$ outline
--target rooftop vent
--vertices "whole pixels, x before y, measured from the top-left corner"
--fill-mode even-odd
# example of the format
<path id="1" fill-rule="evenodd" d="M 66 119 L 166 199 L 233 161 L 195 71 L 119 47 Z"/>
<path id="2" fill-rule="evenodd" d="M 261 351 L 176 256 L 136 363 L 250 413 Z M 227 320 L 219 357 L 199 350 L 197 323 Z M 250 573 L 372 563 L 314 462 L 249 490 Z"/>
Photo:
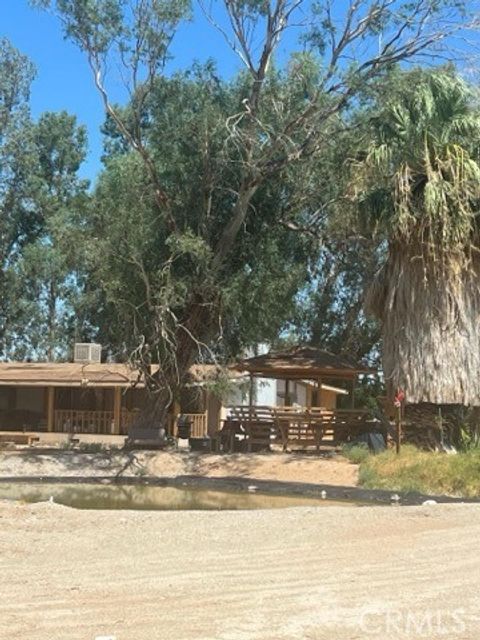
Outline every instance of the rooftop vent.
<path id="1" fill-rule="evenodd" d="M 101 363 L 101 356 L 102 348 L 100 344 L 88 343 L 76 343 L 74 346 L 74 363 Z"/>

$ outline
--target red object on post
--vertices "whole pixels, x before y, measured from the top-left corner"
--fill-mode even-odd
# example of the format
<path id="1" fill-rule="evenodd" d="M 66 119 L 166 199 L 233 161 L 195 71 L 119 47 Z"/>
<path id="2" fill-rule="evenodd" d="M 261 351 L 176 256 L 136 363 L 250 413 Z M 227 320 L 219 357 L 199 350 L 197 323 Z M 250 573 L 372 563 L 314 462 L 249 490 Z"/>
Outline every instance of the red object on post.
<path id="1" fill-rule="evenodd" d="M 397 389 L 397 391 L 394 398 L 394 403 L 395 407 L 400 408 L 402 405 L 405 399 L 405 392 L 401 389 Z"/>

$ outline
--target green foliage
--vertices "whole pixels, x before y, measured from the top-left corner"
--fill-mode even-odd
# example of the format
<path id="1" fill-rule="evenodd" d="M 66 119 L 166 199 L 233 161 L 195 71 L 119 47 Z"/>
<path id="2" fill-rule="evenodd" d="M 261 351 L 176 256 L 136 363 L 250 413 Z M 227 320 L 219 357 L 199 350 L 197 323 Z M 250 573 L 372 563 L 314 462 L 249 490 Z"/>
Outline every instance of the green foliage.
<path id="1" fill-rule="evenodd" d="M 428 494 L 439 495 L 450 495 L 466 497 L 480 497 L 480 450 L 476 449 L 463 453 L 451 455 L 421 451 L 412 446 L 403 446 L 399 455 L 392 449 L 374 456 L 370 456 L 360 465 L 359 480 L 360 484 L 366 488 L 375 489 L 385 489 L 395 491 L 417 491 Z"/>
<path id="2" fill-rule="evenodd" d="M 1 351 L 12 322 L 19 314 L 16 298 L 12 293 L 15 280 L 14 267 L 25 245 L 35 238 L 42 223 L 41 212 L 31 206 L 31 196 L 35 189 L 34 173 L 35 167 L 35 148 L 28 104 L 30 85 L 34 75 L 34 69 L 30 62 L 22 55 L 5 39 L 0 39 L 0 295 L 0 351 Z"/>
<path id="3" fill-rule="evenodd" d="M 394 74 L 370 119 L 372 142 L 359 152 L 359 160 L 352 165 L 352 196 L 365 225 L 386 233 L 390 239 L 406 242 L 421 242 L 430 255 L 449 255 L 458 250 L 467 252 L 477 233 L 477 213 L 480 196 L 480 158 L 478 153 L 480 136 L 480 112 L 475 105 L 475 92 L 451 68 L 429 71 L 418 69 L 406 74 Z"/>
<path id="4" fill-rule="evenodd" d="M 459 448 L 461 451 L 465 451 L 480 450 L 480 432 L 478 426 L 475 428 L 466 425 L 460 428 L 458 441 Z"/>
<path id="5" fill-rule="evenodd" d="M 354 445 L 345 445 L 342 449 L 342 455 L 348 459 L 351 462 L 355 464 L 360 464 L 364 462 L 370 455 L 370 453 L 367 444 L 358 444 Z"/>
<path id="6" fill-rule="evenodd" d="M 91 289 L 100 292 L 94 304 L 102 342 L 118 352 L 118 345 L 125 349 L 124 356 L 134 347 L 139 333 L 152 345 L 158 330 L 159 316 L 146 311 L 154 309 L 163 314 L 165 332 L 184 314 L 194 292 L 197 297 L 212 301 L 212 318 L 216 330 L 222 329 L 222 344 L 209 343 L 219 355 L 236 354 L 244 347 L 275 338 L 295 313 L 295 295 L 304 284 L 309 264 L 316 259 L 315 243 L 277 224 L 278 213 L 288 198 L 292 212 L 309 205 L 304 195 L 308 188 L 313 204 L 316 200 L 312 187 L 316 168 L 301 172 L 292 167 L 278 180 L 259 190 L 250 204 L 257 215 L 250 217 L 238 235 L 234 248 L 219 272 L 212 266 L 212 255 L 232 206 L 232 200 L 242 178 L 237 163 L 238 150 L 235 144 L 225 144 L 225 123 L 231 113 L 240 108 L 244 85 L 242 76 L 229 83 L 220 82 L 213 66 L 208 65 L 158 81 L 148 105 L 148 126 L 144 133 L 156 158 L 156 168 L 162 184 L 170 196 L 169 209 L 177 230 L 172 234 L 164 217 L 158 213 L 142 164 L 138 157 L 114 145 L 105 158 L 106 168 L 99 181 L 86 236 L 90 257 Z M 289 95 L 286 87 L 273 76 L 271 93 Z M 101 231 L 109 228 L 108 237 Z"/>
<path id="7" fill-rule="evenodd" d="M 81 260 L 76 250 L 81 210 L 85 207 L 87 183 L 78 179 L 77 173 L 86 151 L 86 134 L 84 128 L 76 126 L 75 118 L 65 113 L 45 113 L 36 124 L 30 117 L 28 101 L 33 69 L 29 61 L 4 40 L 0 44 L 0 253 L 1 266 L 0 283 L 2 292 L 0 306 L 0 353 L 12 358 L 57 356 L 65 353 L 67 343 L 71 338 L 74 301 L 78 292 L 78 280 L 81 276 Z"/>
<path id="8" fill-rule="evenodd" d="M 329 240 L 321 249 L 318 262 L 314 265 L 311 279 L 298 298 L 297 313 L 292 329 L 301 339 L 336 353 L 344 352 L 358 359 L 367 358 L 374 364 L 379 360 L 379 327 L 376 321 L 367 317 L 364 312 L 364 296 L 365 290 L 372 280 L 383 257 L 383 250 L 377 241 L 365 240 L 359 242 L 342 238 L 337 240 L 334 235 L 345 233 L 340 225 L 337 230 L 328 229 Z"/>
<path id="9" fill-rule="evenodd" d="M 42 8 L 54 8 L 62 15 L 65 34 L 77 44 L 79 48 L 94 56 L 102 56 L 114 51 L 117 56 L 121 56 L 122 62 L 126 65 L 133 62 L 139 71 L 144 66 L 158 67 L 164 62 L 174 30 L 182 19 L 188 18 L 190 11 L 190 0 L 142 0 L 141 2 L 129 3 L 124 0 L 32 0 L 33 5 Z"/>
<path id="10" fill-rule="evenodd" d="M 16 268 L 21 310 L 20 326 L 16 332 L 10 355 L 17 357 L 34 353 L 36 357 L 52 359 L 66 356 L 70 349 L 76 327 L 76 304 L 83 275 L 82 270 L 81 226 L 87 201 L 86 191 L 88 183 L 79 179 L 77 173 L 86 153 L 86 135 L 83 127 L 77 127 L 75 118 L 63 112 L 58 114 L 46 113 L 40 117 L 38 124 L 34 125 L 34 136 L 37 158 L 35 204 L 42 212 L 43 226 L 35 239 L 26 246 Z"/>

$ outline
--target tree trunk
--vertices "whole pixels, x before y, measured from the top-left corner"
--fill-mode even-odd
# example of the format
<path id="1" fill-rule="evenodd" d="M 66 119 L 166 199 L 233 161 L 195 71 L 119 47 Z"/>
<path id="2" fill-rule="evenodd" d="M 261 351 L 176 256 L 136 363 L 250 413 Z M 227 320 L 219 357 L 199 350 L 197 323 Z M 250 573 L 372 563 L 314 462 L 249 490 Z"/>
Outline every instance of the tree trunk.
<path id="1" fill-rule="evenodd" d="M 55 357 L 56 335 L 56 306 L 57 300 L 55 286 L 52 280 L 49 285 L 48 310 L 48 319 L 47 317 L 48 331 L 47 358 L 48 362 L 53 362 Z"/>
<path id="2" fill-rule="evenodd" d="M 455 405 L 467 407 L 480 405 L 480 342 L 478 333 L 480 316 L 480 260 L 476 257 L 465 267 L 465 256 L 452 256 L 441 261 L 425 257 L 425 251 L 418 247 L 397 243 L 391 245 L 387 263 L 377 277 L 368 294 L 367 307 L 380 319 L 382 327 L 384 375 L 390 398 L 398 387 L 405 391 L 407 404 Z"/>
<path id="3" fill-rule="evenodd" d="M 215 321 L 217 307 L 216 303 L 207 304 L 203 301 L 194 300 L 185 314 L 186 319 L 176 329 L 175 336 L 163 362 L 159 362 L 159 370 L 152 376 L 145 405 L 136 417 L 130 429 L 149 429 L 157 431 L 168 428 L 170 409 L 180 393 L 188 379 L 191 366 L 196 362 L 199 354 L 199 343 L 208 343 Z M 145 363 L 140 362 L 139 366 L 145 370 Z"/>

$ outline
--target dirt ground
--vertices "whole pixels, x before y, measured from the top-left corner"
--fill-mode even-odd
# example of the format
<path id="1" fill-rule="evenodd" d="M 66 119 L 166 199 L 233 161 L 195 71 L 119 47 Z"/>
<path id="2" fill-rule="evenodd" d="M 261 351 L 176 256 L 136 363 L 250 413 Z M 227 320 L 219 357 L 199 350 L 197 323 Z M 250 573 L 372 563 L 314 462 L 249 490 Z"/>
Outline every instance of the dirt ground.
<path id="1" fill-rule="evenodd" d="M 34 505 L 0 502 L 0 638 L 7 640 L 91 640 L 104 636 L 122 640 L 243 640 L 359 639 L 392 640 L 407 638 L 478 639 L 480 635 L 479 597 L 480 577 L 480 555 L 477 550 L 480 533 L 480 507 L 473 505 L 437 505 L 426 507 L 328 507 L 236 512 L 107 512 L 81 511 L 47 503 Z"/>
<path id="2" fill-rule="evenodd" d="M 251 454 L 197 454 L 183 451 L 139 452 L 129 456 L 121 452 L 86 453 L 64 450 L 21 449 L 16 451 L 0 451 L 0 477 L 40 476 L 44 477 L 63 476 L 141 476 L 174 477 L 184 475 L 196 475 L 204 477 L 232 477 L 338 485 L 353 486 L 357 484 L 358 468 L 340 456 L 330 458 L 313 455 L 285 453 Z"/>

